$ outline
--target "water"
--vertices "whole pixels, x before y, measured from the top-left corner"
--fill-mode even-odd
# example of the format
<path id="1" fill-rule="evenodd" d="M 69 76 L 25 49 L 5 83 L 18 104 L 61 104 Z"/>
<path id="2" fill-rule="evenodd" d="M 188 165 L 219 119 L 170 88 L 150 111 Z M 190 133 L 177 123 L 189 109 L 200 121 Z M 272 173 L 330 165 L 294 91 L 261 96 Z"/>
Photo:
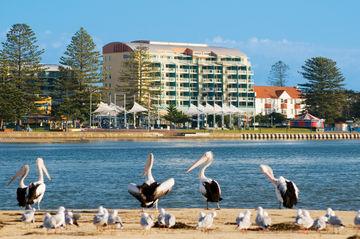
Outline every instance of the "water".
<path id="1" fill-rule="evenodd" d="M 207 170 L 207 176 L 217 180 L 222 188 L 223 196 L 222 207 L 240 207 L 253 208 L 259 206 L 275 208 L 278 206 L 273 187 L 259 170 L 259 164 L 268 164 L 272 166 L 275 174 L 295 181 L 301 191 L 299 207 L 318 209 L 329 207 L 340 210 L 354 210 L 360 208 L 360 145 L 358 141 L 256 141 L 252 142 L 236 141 L 171 141 L 139 142 L 118 141 L 114 142 L 102 142 L 55 144 L 0 144 L 0 209 L 17 209 L 15 190 L 17 182 L 5 188 L 5 182 L 25 163 L 29 163 L 31 168 L 27 183 L 37 179 L 35 157 L 43 157 L 53 180 L 47 183 L 47 189 L 41 208 L 55 208 L 61 205 L 71 208 L 94 208 L 100 205 L 112 208 L 137 208 L 140 204 L 127 193 L 127 186 L 129 182 L 143 183 L 142 173 L 147 154 L 152 151 L 156 157 L 152 175 L 160 182 L 174 176 L 176 182 L 173 191 L 159 202 L 161 207 L 204 207 L 205 203 L 198 190 L 198 170 L 186 174 L 185 170 L 206 151 L 213 150 L 216 162 Z"/>

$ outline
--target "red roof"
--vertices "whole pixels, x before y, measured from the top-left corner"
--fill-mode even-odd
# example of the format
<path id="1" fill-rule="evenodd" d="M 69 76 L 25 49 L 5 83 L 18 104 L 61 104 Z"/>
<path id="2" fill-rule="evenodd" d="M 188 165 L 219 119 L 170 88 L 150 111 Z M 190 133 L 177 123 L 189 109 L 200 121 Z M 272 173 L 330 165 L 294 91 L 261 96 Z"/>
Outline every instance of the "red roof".
<path id="1" fill-rule="evenodd" d="M 291 98 L 302 98 L 301 95 L 301 91 L 298 89 L 294 87 L 286 87 L 268 86 L 254 86 L 254 90 L 256 94 L 256 98 L 279 98 L 281 94 L 285 91 Z"/>

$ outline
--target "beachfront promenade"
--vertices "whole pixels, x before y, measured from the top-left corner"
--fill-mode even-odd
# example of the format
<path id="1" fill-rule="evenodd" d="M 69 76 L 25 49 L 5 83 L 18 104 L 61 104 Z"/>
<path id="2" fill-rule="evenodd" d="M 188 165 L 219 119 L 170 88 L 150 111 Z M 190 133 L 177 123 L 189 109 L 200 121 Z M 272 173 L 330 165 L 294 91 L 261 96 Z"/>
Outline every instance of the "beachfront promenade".
<path id="1" fill-rule="evenodd" d="M 162 130 L 154 130 L 150 131 L 142 130 L 122 130 L 120 131 L 98 131 L 94 132 L 90 131 L 50 132 L 0 132 L 0 142 L 52 142 L 75 141 L 108 140 L 135 140 L 188 139 L 221 140 L 336 140 L 351 139 L 356 140 L 360 139 L 360 133 L 355 132 L 351 133 L 325 132 L 288 132 L 270 133 L 255 131 L 204 131 Z"/>

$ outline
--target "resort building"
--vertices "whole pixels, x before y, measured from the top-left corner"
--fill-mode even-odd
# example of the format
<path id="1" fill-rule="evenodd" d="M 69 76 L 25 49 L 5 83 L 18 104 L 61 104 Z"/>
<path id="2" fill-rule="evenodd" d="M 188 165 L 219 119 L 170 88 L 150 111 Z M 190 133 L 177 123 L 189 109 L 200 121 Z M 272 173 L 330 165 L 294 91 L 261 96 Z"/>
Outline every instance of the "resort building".
<path id="1" fill-rule="evenodd" d="M 239 50 L 220 47 L 213 47 L 203 44 L 160 42 L 141 40 L 128 43 L 116 42 L 109 43 L 103 47 L 103 70 L 105 72 L 104 82 L 104 86 L 110 89 L 113 94 L 117 95 L 117 105 L 122 104 L 120 101 L 127 92 L 121 89 L 123 83 L 119 79 L 124 63 L 129 57 L 131 52 L 140 47 L 147 49 L 155 70 L 153 82 L 156 87 L 150 88 L 155 92 L 159 92 L 154 96 L 150 95 L 152 105 L 164 111 L 171 104 L 181 107 L 187 107 L 191 104 L 198 105 L 208 103 L 212 105 L 217 104 L 220 106 L 232 104 L 245 112 L 252 114 L 255 110 L 255 100 L 254 95 L 251 65 L 247 56 Z M 126 95 L 127 100 L 132 100 L 134 96 Z"/>
<path id="2" fill-rule="evenodd" d="M 274 112 L 283 114 L 289 119 L 295 118 L 296 116 L 301 114 L 304 110 L 305 105 L 299 89 L 295 87 L 287 87 L 265 86 L 254 86 L 256 98 L 255 102 L 256 114 L 260 114 L 265 115 L 270 114 Z"/>
<path id="3" fill-rule="evenodd" d="M 52 64 L 42 64 L 42 68 L 43 70 L 40 74 L 39 72 L 39 76 L 41 83 L 41 95 L 45 96 L 46 97 L 52 95 L 52 94 L 54 90 L 56 80 L 60 77 L 59 66 L 60 65 Z"/>

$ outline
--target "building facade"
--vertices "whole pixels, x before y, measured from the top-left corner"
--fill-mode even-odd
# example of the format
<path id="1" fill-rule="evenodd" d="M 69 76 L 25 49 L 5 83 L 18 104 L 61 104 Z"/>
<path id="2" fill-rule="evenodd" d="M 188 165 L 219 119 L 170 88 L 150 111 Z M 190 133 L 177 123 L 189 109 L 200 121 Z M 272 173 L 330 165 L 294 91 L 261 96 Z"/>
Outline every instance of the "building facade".
<path id="1" fill-rule="evenodd" d="M 300 90 L 295 87 L 287 87 L 265 86 L 255 86 L 254 88 L 256 100 L 255 101 L 256 114 L 260 114 L 265 115 L 270 114 L 274 112 L 283 114 L 289 119 L 295 118 L 296 116 L 301 114 L 304 110 L 305 106 Z"/>
<path id="2" fill-rule="evenodd" d="M 174 43 L 166 42 L 140 41 L 135 41 L 128 43 L 115 42 L 107 44 L 103 48 L 103 70 L 105 72 L 104 82 L 104 86 L 110 89 L 113 94 L 125 94 L 121 90 L 120 74 L 124 63 L 129 57 L 131 52 L 140 47 L 145 47 L 149 52 L 151 61 L 155 68 L 154 80 L 157 86 L 154 91 L 159 92 L 156 97 L 151 97 L 151 104 L 163 110 L 172 104 L 181 107 L 186 107 L 192 104 L 196 105 L 208 103 L 212 105 L 217 104 L 220 106 L 224 104 L 231 104 L 246 112 L 253 113 L 255 109 L 255 100 L 254 95 L 251 65 L 247 56 L 239 50 L 219 47 L 211 47 L 205 44 Z M 127 99 L 132 100 L 133 96 L 127 96 Z M 123 96 L 116 96 L 120 101 Z"/>

